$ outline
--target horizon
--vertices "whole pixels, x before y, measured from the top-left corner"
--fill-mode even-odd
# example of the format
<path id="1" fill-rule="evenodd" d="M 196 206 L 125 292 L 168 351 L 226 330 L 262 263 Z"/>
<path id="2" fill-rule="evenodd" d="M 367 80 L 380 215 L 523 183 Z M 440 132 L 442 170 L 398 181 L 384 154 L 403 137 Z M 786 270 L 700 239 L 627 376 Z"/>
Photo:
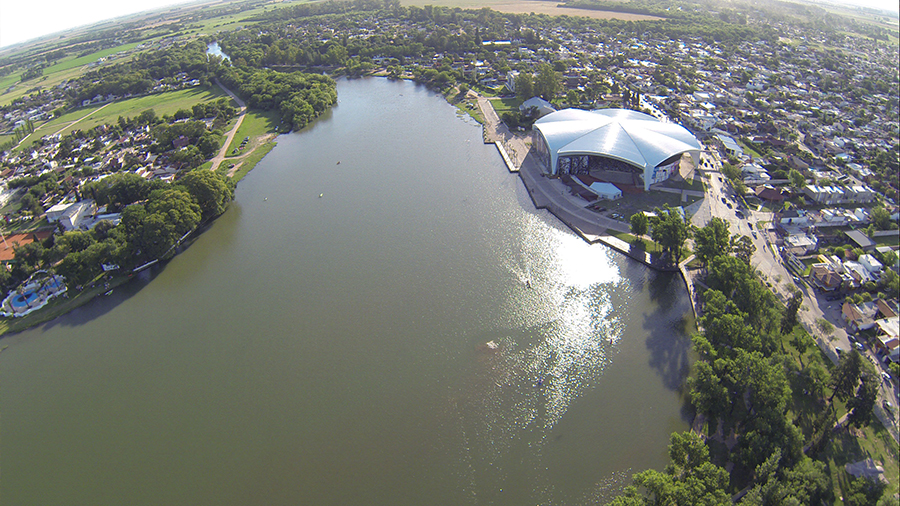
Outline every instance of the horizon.
<path id="1" fill-rule="evenodd" d="M 137 4 L 115 0 L 90 0 L 86 2 L 66 2 L 59 0 L 35 0 L 28 2 L 13 2 L 6 0 L 0 5 L 0 49 L 81 27 L 85 27 L 98 23 L 124 16 L 192 3 L 199 0 L 146 0 Z M 872 0 L 821 0 L 813 3 L 829 3 L 853 7 L 867 7 L 900 14 L 900 4 L 893 0 L 875 0 L 876 6 L 872 6 Z M 21 23 L 23 19 L 39 19 L 41 23 Z"/>

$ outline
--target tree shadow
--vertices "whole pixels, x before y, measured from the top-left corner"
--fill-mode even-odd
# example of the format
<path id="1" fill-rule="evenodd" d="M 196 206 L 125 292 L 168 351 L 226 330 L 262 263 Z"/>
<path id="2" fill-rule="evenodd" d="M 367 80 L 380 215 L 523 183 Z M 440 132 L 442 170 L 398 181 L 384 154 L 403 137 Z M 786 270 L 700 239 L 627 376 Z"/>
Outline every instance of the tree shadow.
<path id="1" fill-rule="evenodd" d="M 648 335 L 646 344 L 650 354 L 648 362 L 660 374 L 665 387 L 684 394 L 685 388 L 684 382 L 689 372 L 691 363 L 690 355 L 691 345 L 690 333 L 693 326 L 690 320 L 691 310 L 686 290 L 678 274 L 648 270 L 649 281 L 647 284 L 650 300 L 655 303 L 651 311 L 644 318 L 644 328 Z"/>

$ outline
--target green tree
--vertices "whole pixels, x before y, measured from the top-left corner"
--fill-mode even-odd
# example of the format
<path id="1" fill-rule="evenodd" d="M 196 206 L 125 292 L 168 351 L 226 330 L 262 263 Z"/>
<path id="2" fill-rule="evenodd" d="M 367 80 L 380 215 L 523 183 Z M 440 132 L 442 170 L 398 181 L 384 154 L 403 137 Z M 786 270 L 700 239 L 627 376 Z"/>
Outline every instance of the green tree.
<path id="1" fill-rule="evenodd" d="M 870 374 L 861 377 L 862 381 L 855 395 L 847 401 L 848 415 L 848 424 L 860 428 L 869 424 L 874 419 L 874 409 L 878 391 L 878 387 L 877 380 L 873 379 Z"/>
<path id="2" fill-rule="evenodd" d="M 709 261 L 719 255 L 725 255 L 729 254 L 731 250 L 730 243 L 730 234 L 728 228 L 728 224 L 722 219 L 714 216 L 704 227 L 697 229 L 694 233 L 694 253 L 704 266 L 708 265 Z"/>
<path id="3" fill-rule="evenodd" d="M 795 169 L 791 169 L 788 175 L 791 187 L 795 189 L 799 189 L 805 187 L 805 178 L 800 172 Z"/>
<path id="4" fill-rule="evenodd" d="M 870 211 L 870 215 L 873 223 L 879 230 L 887 230 L 891 229 L 892 223 L 890 219 L 890 213 L 883 207 L 879 206 L 874 208 Z"/>
<path id="5" fill-rule="evenodd" d="M 536 94 L 545 100 L 552 101 L 560 91 L 560 75 L 554 70 L 552 66 L 546 63 L 543 63 L 538 66 L 538 70 L 534 82 L 534 90 Z"/>
<path id="6" fill-rule="evenodd" d="M 630 218 L 631 231 L 633 235 L 638 236 L 642 236 L 646 234 L 648 230 L 649 224 L 649 220 L 646 214 L 642 212 L 634 213 Z"/>
<path id="7" fill-rule="evenodd" d="M 212 171 L 202 169 L 198 169 L 190 172 L 178 181 L 178 185 L 186 189 L 199 205 L 203 218 L 206 219 L 217 216 L 223 213 L 234 196 L 234 187 L 232 181 Z"/>
<path id="8" fill-rule="evenodd" d="M 784 336 L 791 332 L 798 322 L 798 313 L 803 301 L 802 291 L 796 290 L 793 293 L 783 313 L 781 324 L 781 331 Z"/>
<path id="9" fill-rule="evenodd" d="M 522 100 L 526 100 L 534 96 L 535 96 L 534 83 L 533 77 L 530 73 L 522 72 L 515 77 L 516 96 Z"/>
<path id="10" fill-rule="evenodd" d="M 842 400 L 848 399 L 856 390 L 862 371 L 862 360 L 860 354 L 854 350 L 843 354 L 837 365 L 832 371 L 832 376 L 831 385 L 834 391 L 828 400 L 830 403 L 835 396 Z"/>
<path id="11" fill-rule="evenodd" d="M 146 207 L 147 212 L 153 215 L 161 215 L 172 228 L 172 233 L 178 238 L 195 229 L 200 222 L 201 216 L 200 207 L 186 190 L 178 187 L 155 190 L 151 195 Z"/>
<path id="12" fill-rule="evenodd" d="M 691 236 L 691 227 L 690 223 L 686 221 L 678 211 L 672 209 L 665 205 L 663 210 L 656 208 L 654 211 L 656 215 L 651 221 L 651 238 L 663 247 L 664 253 L 676 264 L 680 261 L 682 254 L 682 249 L 686 240 Z"/>

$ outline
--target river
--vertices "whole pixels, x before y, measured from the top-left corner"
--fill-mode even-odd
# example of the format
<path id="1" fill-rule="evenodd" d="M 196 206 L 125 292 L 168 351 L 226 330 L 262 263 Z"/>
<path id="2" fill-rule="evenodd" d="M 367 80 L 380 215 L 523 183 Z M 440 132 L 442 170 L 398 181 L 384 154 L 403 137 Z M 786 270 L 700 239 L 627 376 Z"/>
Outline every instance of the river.
<path id="1" fill-rule="evenodd" d="M 676 275 L 655 272 L 600 245 L 587 245 L 545 211 L 535 211 L 520 180 L 507 172 L 494 147 L 482 144 L 480 127 L 430 91 L 409 82 L 369 79 L 338 82 L 339 105 L 305 131 L 281 136 L 276 147 L 239 185 L 235 203 L 196 242 L 167 264 L 47 325 L 1 339 L 0 361 L 0 499 L 4 504 L 335 505 L 594 504 L 620 491 L 635 471 L 665 466 L 669 434 L 687 428 L 679 389 L 688 365 L 689 340 L 681 328 L 690 308 L 683 283 Z"/>

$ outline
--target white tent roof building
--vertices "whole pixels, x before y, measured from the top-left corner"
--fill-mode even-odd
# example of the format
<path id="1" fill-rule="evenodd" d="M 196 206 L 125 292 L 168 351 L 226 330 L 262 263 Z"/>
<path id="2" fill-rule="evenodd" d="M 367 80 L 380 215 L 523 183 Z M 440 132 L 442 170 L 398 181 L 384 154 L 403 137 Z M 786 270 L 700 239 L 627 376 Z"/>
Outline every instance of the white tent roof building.
<path id="1" fill-rule="evenodd" d="M 644 190 L 648 190 L 651 184 L 663 181 L 670 176 L 677 167 L 681 154 L 690 153 L 696 165 L 702 148 L 697 139 L 685 128 L 675 123 L 663 122 L 648 114 L 625 109 L 605 109 L 589 111 L 574 109 L 565 109 L 544 116 L 534 123 L 536 149 L 548 164 L 551 174 L 560 174 L 559 158 L 587 155 L 605 157 L 623 162 L 643 172 Z"/>

